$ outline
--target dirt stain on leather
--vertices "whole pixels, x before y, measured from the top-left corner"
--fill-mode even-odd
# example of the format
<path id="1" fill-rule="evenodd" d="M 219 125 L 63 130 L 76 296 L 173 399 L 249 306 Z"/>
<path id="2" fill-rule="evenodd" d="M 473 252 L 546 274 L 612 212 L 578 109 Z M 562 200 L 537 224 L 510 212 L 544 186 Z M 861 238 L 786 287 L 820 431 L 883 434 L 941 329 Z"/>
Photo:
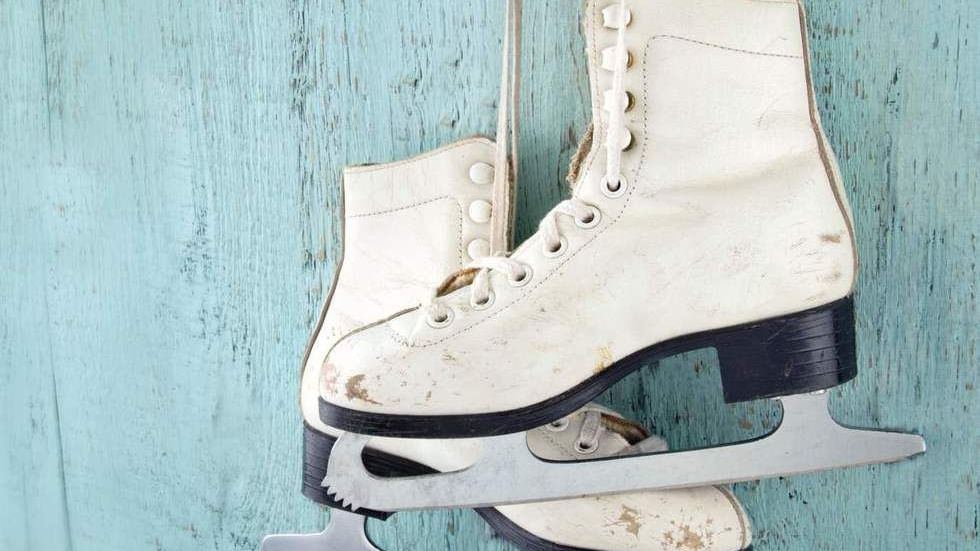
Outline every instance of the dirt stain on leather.
<path id="1" fill-rule="evenodd" d="M 687 524 L 677 524 L 673 522 L 677 530 L 670 530 L 664 533 L 662 538 L 662 542 L 665 548 L 689 551 L 702 551 L 710 548 L 709 546 L 713 545 L 713 533 L 706 528 L 700 533 Z"/>
<path id="2" fill-rule="evenodd" d="M 837 233 L 835 234 L 824 234 L 820 235 L 820 240 L 825 243 L 833 243 L 837 244 L 841 243 L 842 239 L 842 233 Z"/>
<path id="3" fill-rule="evenodd" d="M 363 382 L 365 378 L 365 374 L 360 374 L 349 378 L 346 384 L 346 397 L 350 400 L 358 399 L 375 405 L 381 405 L 381 403 L 371 399 L 367 391 L 363 386 Z"/>
<path id="4" fill-rule="evenodd" d="M 613 362 L 612 352 L 608 346 L 600 346 L 597 351 L 597 355 L 598 357 L 593 370 L 594 374 L 600 373 L 607 369 Z"/>
<path id="5" fill-rule="evenodd" d="M 627 532 L 637 538 L 642 525 L 640 521 L 640 517 L 638 511 L 622 504 L 620 517 L 615 521 L 606 526 L 623 526 Z"/>

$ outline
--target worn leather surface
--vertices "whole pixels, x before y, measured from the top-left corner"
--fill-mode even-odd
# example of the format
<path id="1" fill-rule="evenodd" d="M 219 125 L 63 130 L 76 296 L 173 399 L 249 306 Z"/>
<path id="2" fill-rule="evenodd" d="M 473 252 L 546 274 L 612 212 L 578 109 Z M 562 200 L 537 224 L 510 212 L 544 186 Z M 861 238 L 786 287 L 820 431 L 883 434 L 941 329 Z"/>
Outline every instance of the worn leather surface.
<path id="1" fill-rule="evenodd" d="M 749 0 L 660 0 L 629 3 L 633 16 L 625 37 L 634 61 L 626 76 L 626 88 L 635 98 L 635 106 L 625 116 L 635 144 L 622 157 L 628 187 L 622 197 L 608 197 L 599 190 L 605 167 L 605 114 L 600 103 L 593 105 L 596 136 L 575 187 L 577 196 L 601 209 L 602 221 L 593 229 L 579 229 L 569 217 L 559 218 L 559 228 L 568 245 L 563 256 L 547 257 L 540 236 L 531 236 L 512 256 L 532 269 L 531 282 L 518 288 L 500 274 L 492 275 L 493 306 L 480 311 L 470 307 L 470 289 L 463 288 L 443 298 L 455 313 L 451 325 L 436 330 L 420 320 L 426 313 L 414 310 L 341 340 L 328 356 L 321 390 L 324 400 L 349 409 L 388 414 L 441 415 L 498 412 L 535 404 L 579 384 L 629 353 L 669 338 L 796 312 L 827 304 L 852 292 L 857 262 L 848 211 L 811 97 L 801 11 L 796 3 Z M 599 67 L 602 51 L 615 44 L 615 31 L 602 26 L 601 2 L 587 6 L 586 30 L 594 103 L 610 85 L 611 73 Z M 344 390 L 354 377 L 363 382 L 354 396 Z"/>
<path id="2" fill-rule="evenodd" d="M 403 162 L 345 170 L 344 258 L 317 329 L 304 368 L 302 400 L 305 421 L 316 430 L 338 437 L 341 432 L 322 423 L 317 415 L 318 381 L 322 361 L 332 345 L 342 336 L 376 320 L 418 303 L 421 296 L 447 273 L 468 261 L 458 244 L 487 236 L 490 224 L 468 220 L 465 205 L 489 196 L 491 185 L 473 183 L 470 173 L 471 166 L 492 160 L 493 142 L 481 138 L 466 140 Z M 730 551 L 744 548 L 752 538 L 747 517 L 735 499 L 726 489 L 710 487 L 662 492 L 648 492 L 502 507 L 498 510 L 520 527 L 544 539 L 562 545 L 606 551 L 680 549 L 674 542 L 695 542 L 705 550 Z M 636 439 L 623 437 L 630 432 L 604 422 L 599 425 L 594 452 L 584 453 L 576 448 L 590 410 L 602 414 L 602 419 L 621 418 L 613 411 L 593 405 L 568 417 L 562 424 L 534 429 L 527 434 L 530 448 L 542 458 L 559 461 L 608 456 L 626 451 Z M 371 447 L 444 471 L 460 469 L 475 462 L 482 451 L 478 440 L 418 440 L 375 438 Z M 640 444 L 646 452 L 663 449 L 666 445 L 654 437 Z"/>

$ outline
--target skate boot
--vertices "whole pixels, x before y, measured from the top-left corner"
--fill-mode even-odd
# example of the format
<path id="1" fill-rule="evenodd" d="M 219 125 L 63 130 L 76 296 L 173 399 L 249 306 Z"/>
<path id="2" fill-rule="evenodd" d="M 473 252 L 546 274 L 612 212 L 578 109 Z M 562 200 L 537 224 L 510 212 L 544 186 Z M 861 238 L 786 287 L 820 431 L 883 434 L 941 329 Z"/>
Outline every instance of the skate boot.
<path id="1" fill-rule="evenodd" d="M 779 396 L 784 407 L 783 425 L 765 440 L 719 448 L 560 466 L 502 455 L 527 454 L 521 435 L 483 442 L 503 464 L 526 468 L 530 478 L 524 491 L 458 495 L 457 505 L 506 503 L 649 488 L 686 487 L 895 460 L 925 451 L 918 436 L 850 430 L 837 425 L 827 412 L 825 391 L 856 376 L 852 295 L 858 263 L 851 217 L 834 157 L 820 124 L 811 85 L 803 9 L 795 2 L 763 2 L 751 0 L 667 0 L 608 2 L 590 1 L 585 18 L 593 104 L 593 134 L 583 146 L 573 196 L 544 217 L 539 230 L 508 257 L 484 257 L 445 282 L 427 304 L 350 335 L 336 344 L 324 362 L 319 416 L 330 425 L 373 436 L 428 438 L 482 437 L 518 433 L 573 413 L 624 376 L 658 359 L 698 348 L 715 347 L 721 362 L 723 398 L 729 403 Z M 424 508 L 493 474 L 474 468 L 444 476 L 446 484 L 374 487 L 365 479 L 351 491 L 382 504 Z"/>
<path id="2" fill-rule="evenodd" d="M 456 270 L 487 251 L 491 237 L 491 218 L 499 205 L 492 202 L 494 143 L 475 137 L 406 161 L 346 169 L 344 177 L 344 258 L 306 357 L 303 380 L 304 444 L 303 493 L 312 500 L 335 509 L 327 532 L 313 535 L 272 536 L 263 543 L 263 551 L 377 550 L 365 534 L 363 516 L 385 519 L 390 513 L 360 508 L 356 514 L 321 487 L 332 448 L 340 432 L 320 422 L 317 412 L 319 370 L 327 351 L 340 337 L 393 313 L 417 305 L 419 297 L 445 272 Z M 527 550 L 595 550 L 599 551 L 685 549 L 666 542 L 694 541 L 708 550 L 740 550 L 749 545 L 751 536 L 746 514 L 727 489 L 712 487 L 670 492 L 651 492 L 477 510 L 500 536 Z M 530 432 L 526 438 L 536 454 L 550 460 L 561 461 L 665 449 L 662 441 L 608 409 L 590 405 L 564 419 Z M 401 440 L 380 438 L 363 455 L 369 471 L 383 477 L 414 475 L 464 468 L 478 458 L 478 443 L 464 440 Z M 355 381 L 347 389 L 356 395 L 361 389 Z M 504 204 L 499 212 L 510 213 Z M 497 238 L 506 243 L 507 234 Z"/>

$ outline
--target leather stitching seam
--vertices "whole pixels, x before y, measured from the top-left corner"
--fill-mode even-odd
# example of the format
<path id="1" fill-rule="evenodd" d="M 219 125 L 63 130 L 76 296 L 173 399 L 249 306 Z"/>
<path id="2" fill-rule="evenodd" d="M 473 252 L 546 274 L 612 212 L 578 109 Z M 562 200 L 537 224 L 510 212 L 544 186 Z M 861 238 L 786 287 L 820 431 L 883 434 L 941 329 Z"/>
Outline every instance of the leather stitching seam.
<path id="1" fill-rule="evenodd" d="M 383 325 L 394 342 L 408 348 L 422 349 L 438 345 L 469 331 L 492 319 L 516 305 L 532 294 L 534 290 L 561 272 L 561 268 L 587 248 L 607 230 L 613 227 L 621 220 L 629 206 L 637 188 L 636 175 L 641 173 L 647 161 L 647 148 L 645 143 L 642 143 L 640 159 L 635 169 L 631 172 L 633 184 L 626 195 L 622 207 L 614 219 L 600 229 L 588 240 L 550 271 L 544 278 L 530 286 L 519 296 L 506 306 L 466 327 L 439 339 L 420 342 L 412 342 L 407 337 L 394 330 L 389 323 Z M 649 89 L 647 83 L 650 47 L 657 38 L 669 38 L 734 52 L 755 55 L 788 59 L 803 59 L 800 55 L 774 54 L 737 49 L 672 35 L 656 35 L 647 40 L 643 56 L 643 120 L 646 120 L 649 102 Z M 645 132 L 641 141 L 647 141 Z M 594 155 L 589 166 L 594 160 Z"/>
<path id="2" fill-rule="evenodd" d="M 419 207 L 439 201 L 446 200 L 450 201 L 456 206 L 457 228 L 457 249 L 459 266 L 464 265 L 463 250 L 463 208 L 461 203 L 454 197 L 446 195 L 391 209 L 381 211 L 357 214 L 350 214 L 345 217 L 349 219 L 370 217 L 390 214 Z"/>

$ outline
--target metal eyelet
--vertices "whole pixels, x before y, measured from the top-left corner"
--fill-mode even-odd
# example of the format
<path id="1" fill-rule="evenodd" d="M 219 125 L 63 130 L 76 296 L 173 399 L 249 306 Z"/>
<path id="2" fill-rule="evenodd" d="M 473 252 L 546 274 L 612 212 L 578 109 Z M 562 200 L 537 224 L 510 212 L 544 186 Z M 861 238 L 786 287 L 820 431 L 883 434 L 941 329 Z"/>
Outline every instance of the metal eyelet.
<path id="1" fill-rule="evenodd" d="M 615 188 L 612 187 L 612 185 L 606 177 L 602 178 L 600 185 L 602 193 L 608 197 L 613 198 L 618 198 L 625 194 L 628 185 L 624 176 L 620 175 Z"/>
<path id="2" fill-rule="evenodd" d="M 624 128 L 624 133 L 621 139 L 621 150 L 625 152 L 630 150 L 635 144 L 635 140 L 632 133 L 628 128 Z"/>
<path id="3" fill-rule="evenodd" d="M 524 265 L 524 274 L 520 278 L 508 280 L 511 286 L 516 287 L 521 287 L 525 285 L 531 281 L 533 274 L 530 266 Z"/>
<path id="4" fill-rule="evenodd" d="M 635 97 L 630 91 L 626 91 L 626 102 L 624 112 L 629 112 L 635 107 L 636 101 Z"/>
<path id="5" fill-rule="evenodd" d="M 543 248 L 543 253 L 545 257 L 551 258 L 555 258 L 563 255 L 567 251 L 568 245 L 567 241 L 563 236 L 559 240 L 559 244 L 557 248 L 553 249 L 547 246 L 547 243 Z"/>
<path id="6" fill-rule="evenodd" d="M 582 219 L 575 218 L 576 226 L 582 229 L 592 229 L 599 225 L 601 218 L 601 211 L 592 205 L 590 215 Z"/>
<path id="7" fill-rule="evenodd" d="M 490 290 L 486 298 L 483 302 L 476 301 L 471 295 L 470 299 L 470 303 L 471 307 L 475 310 L 484 310 L 490 307 L 494 303 L 495 299 L 495 294 Z"/>
<path id="8" fill-rule="evenodd" d="M 616 67 L 616 62 L 617 60 L 615 56 L 616 48 L 614 45 L 606 48 L 602 51 L 600 64 L 603 69 L 610 72 L 614 72 Z M 634 56 L 630 50 L 626 50 L 626 69 L 632 68 L 634 61 Z"/>
<path id="9" fill-rule="evenodd" d="M 429 326 L 435 329 L 440 329 L 449 326 L 452 322 L 455 314 L 453 308 L 447 308 L 446 312 L 441 319 L 434 318 L 430 315 L 426 317 L 426 321 Z"/>
<path id="10" fill-rule="evenodd" d="M 595 443 L 585 442 L 580 440 L 575 443 L 575 451 L 580 454 L 585 455 L 589 455 L 593 453 L 597 450 L 599 446 Z"/>
<path id="11" fill-rule="evenodd" d="M 569 425 L 568 419 L 560 419 L 545 426 L 548 430 L 555 432 L 560 432 L 565 430 Z"/>

